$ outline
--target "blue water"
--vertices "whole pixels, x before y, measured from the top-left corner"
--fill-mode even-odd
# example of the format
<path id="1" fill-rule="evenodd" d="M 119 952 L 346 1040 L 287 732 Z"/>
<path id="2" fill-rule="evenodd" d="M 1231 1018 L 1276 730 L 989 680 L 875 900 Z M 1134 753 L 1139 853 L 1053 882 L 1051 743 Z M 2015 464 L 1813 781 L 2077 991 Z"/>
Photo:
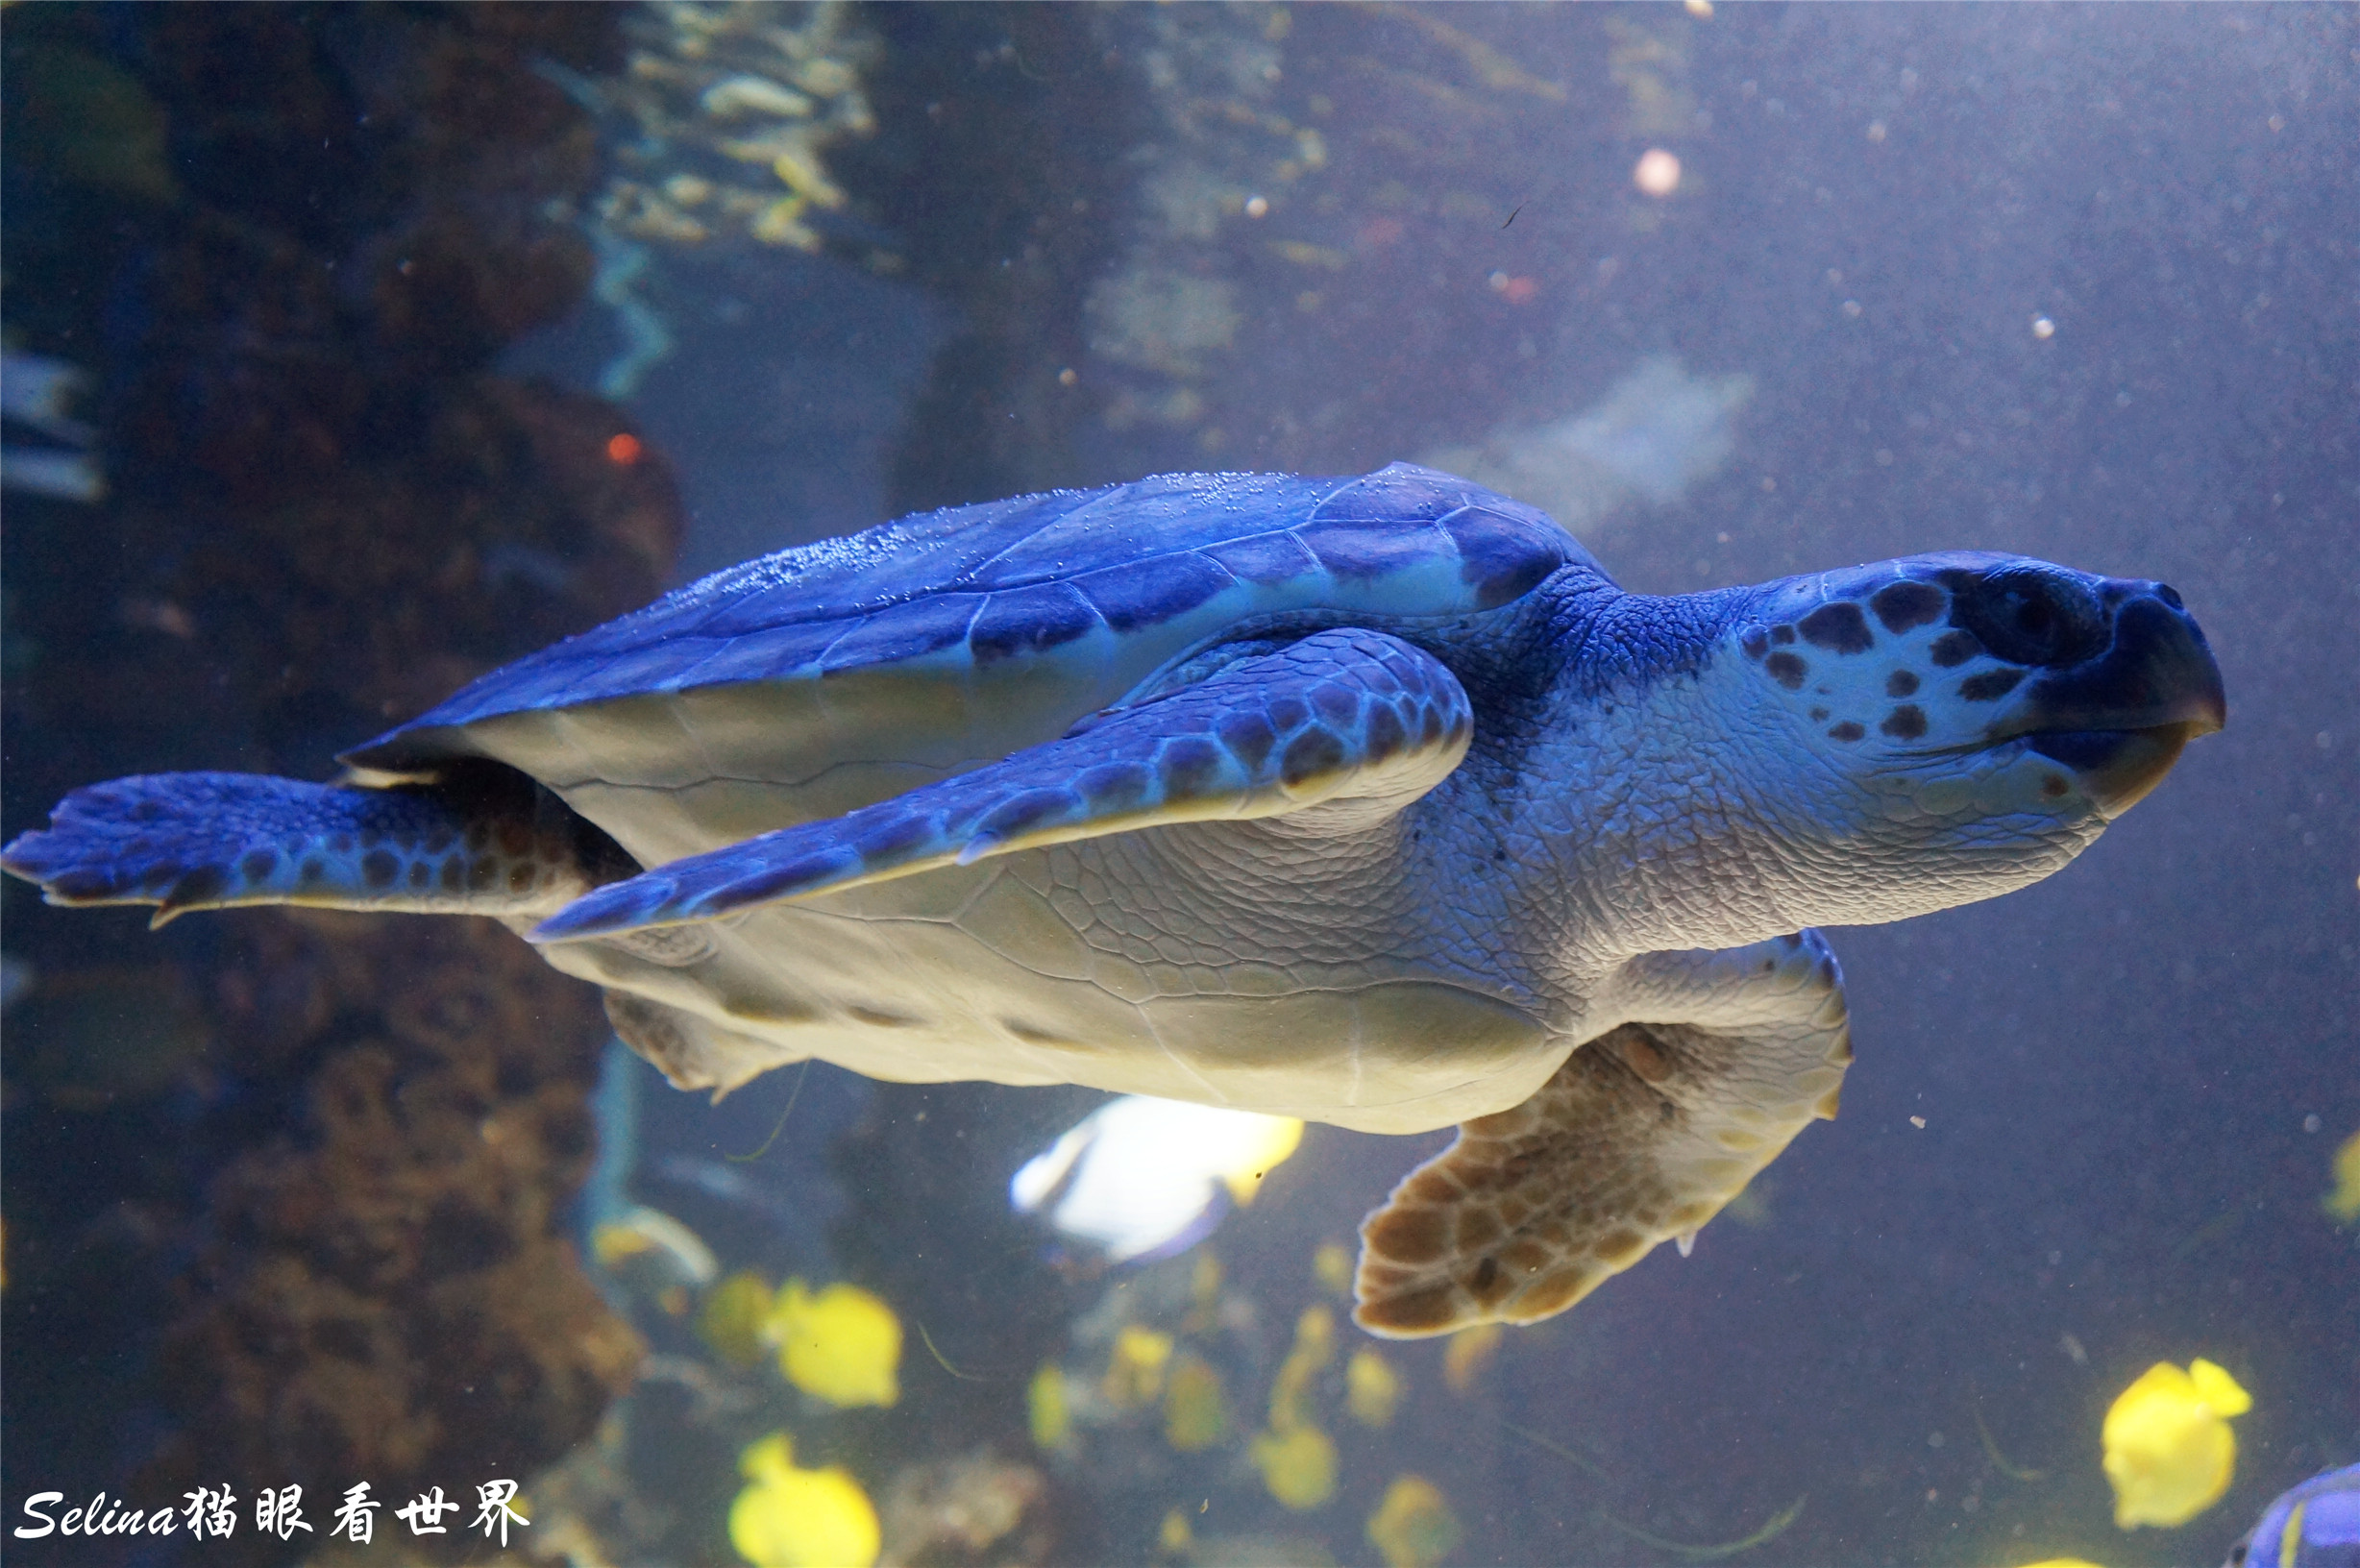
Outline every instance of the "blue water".
<path id="1" fill-rule="evenodd" d="M 1684 1260 L 1663 1248 L 1558 1320 L 1512 1334 L 1464 1393 L 1444 1384 L 1438 1345 L 1388 1349 L 1406 1393 L 1382 1432 L 1338 1408 L 1348 1324 L 1318 1398 L 1341 1458 L 1335 1500 L 1289 1511 L 1242 1458 L 1301 1310 L 1330 1296 L 1309 1263 L 1436 1144 L 1321 1128 L 1201 1247 L 1224 1266 L 1231 1438 L 1207 1455 L 1172 1453 L 1151 1410 L 1046 1457 L 1026 1433 L 1024 1386 L 1045 1360 L 1095 1380 L 1124 1290 L 1186 1304 L 1192 1257 L 1105 1272 L 1006 1211 L 1007 1177 L 1098 1101 L 1080 1090 L 894 1086 L 790 1067 L 711 1107 L 631 1062 L 634 1115 L 593 1102 L 604 1025 L 560 980 L 518 1020 L 415 1024 L 472 958 L 359 946 L 357 917 L 198 916 L 151 937 L 135 915 L 51 911 L 7 884 L 0 1529 L 41 1488 L 160 1502 L 198 1433 L 243 1497 L 344 1453 L 306 1492 L 317 1525 L 351 1480 L 407 1485 L 385 1433 L 410 1417 L 453 1493 L 506 1470 L 628 1561 L 734 1561 L 725 1530 L 740 1447 L 777 1426 L 883 1496 L 904 1468 L 986 1448 L 1044 1478 L 1009 1561 L 1150 1561 L 1160 1520 L 1183 1507 L 1202 1560 L 1378 1560 L 1362 1527 L 1397 1473 L 1432 1480 L 1463 1526 L 1447 1563 L 1648 1563 L 1792 1521 L 1728 1561 L 1770 1563 L 2216 1562 L 2279 1490 L 2360 1454 L 2360 1232 L 2324 1213 L 2334 1148 L 2360 1131 L 2360 22 L 2334 7 L 1719 8 L 883 8 L 850 12 L 835 39 L 873 118 L 814 145 L 845 205 L 807 208 L 817 252 L 750 238 L 743 215 L 692 244 L 600 215 L 618 183 L 773 178 L 689 115 L 664 139 L 601 88 L 677 41 L 657 12 L 587 7 L 505 33 L 489 11 L 12 8 L 0 15 L 9 348 L 82 370 L 72 443 L 12 412 L 9 461 L 36 474 L 93 453 L 105 496 L 6 491 L 5 834 L 32 829 L 65 788 L 124 772 L 231 767 L 327 777 L 330 757 L 481 673 L 711 569 L 918 508 L 1202 466 L 1329 474 L 1447 459 L 1559 513 L 1628 588 L 1673 594 L 1943 548 L 2012 551 L 2177 586 L 2220 657 L 2231 722 L 2071 868 L 2024 893 L 1893 926 L 1837 930 L 1858 1054 L 1837 1120 L 1809 1128 Z M 662 1300 L 617 1295 L 655 1359 L 619 1408 L 563 1346 L 601 1311 L 588 1285 L 496 1332 L 428 1308 L 571 1230 L 600 1128 L 601 1194 L 677 1216 L 731 1269 L 860 1282 L 910 1329 L 894 1410 L 821 1412 L 762 1367 L 734 1371 Z M 2097 1435 L 2107 1403 L 2150 1363 L 2202 1356 L 2252 1392 L 2227 1496 L 2180 1529 L 2117 1531 Z M 275 1197 L 265 1155 L 336 1147 L 334 1092 L 389 1038 L 387 1159 L 316 1213 Z M 248 1521 L 233 1543 L 10 1540 L 12 1562 L 297 1560 Z M 440 1167 L 528 1195 L 474 1226 L 367 1210 Z M 411 1233 L 472 1253 L 363 1267 L 322 1237 Z M 610 1491 L 529 1484 L 570 1449 L 609 1462 Z M 466 1029 L 551 1032 L 472 1079 Z M 536 1126 L 537 1165 L 488 1157 L 501 1121 Z M 553 1347 L 532 1385 L 499 1381 L 537 1332 Z M 1633 183 L 1650 148 L 1680 159 L 1668 195 Z M 441 1122 L 404 1084 L 480 1096 Z M 265 1287 L 290 1258 L 338 1296 Z"/>

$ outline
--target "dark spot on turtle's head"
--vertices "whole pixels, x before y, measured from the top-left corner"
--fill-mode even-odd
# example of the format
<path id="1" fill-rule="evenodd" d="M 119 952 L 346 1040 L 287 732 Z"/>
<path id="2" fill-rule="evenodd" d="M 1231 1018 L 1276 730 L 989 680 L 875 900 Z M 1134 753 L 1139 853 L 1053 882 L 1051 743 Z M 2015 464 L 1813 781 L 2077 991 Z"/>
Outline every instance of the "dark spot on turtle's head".
<path id="1" fill-rule="evenodd" d="M 1487 1256 L 1480 1262 L 1470 1281 L 1471 1288 L 1478 1293 L 1488 1291 L 1498 1279 L 1499 1268 L 1496 1259 Z"/>
<path id="2" fill-rule="evenodd" d="M 2168 606 L 2176 611 L 2184 611 L 2184 603 L 2180 595 L 2171 585 L 2158 582 L 2154 587 L 2154 592 Z"/>
<path id="3" fill-rule="evenodd" d="M 1823 722 L 1829 718 L 1830 712 L 1829 708 L 1816 706 L 1810 710 L 1810 717 L 1813 722 Z"/>
<path id="4" fill-rule="evenodd" d="M 325 864 L 317 858 L 307 858 L 301 867 L 301 880 L 307 884 L 316 883 L 324 879 L 326 872 Z"/>
<path id="5" fill-rule="evenodd" d="M 530 862 L 519 861 L 510 864 L 505 877 L 510 894 L 523 894 L 532 886 L 534 872 Z"/>
<path id="6" fill-rule="evenodd" d="M 2045 797 L 2053 798 L 2061 796 L 2067 793 L 2070 787 L 2066 779 L 2061 775 L 2052 773 L 2043 775 L 2041 786 L 2041 793 Z"/>
<path id="7" fill-rule="evenodd" d="M 455 854 L 444 860 L 441 865 L 438 879 L 440 887 L 445 891 L 455 893 L 462 890 L 465 878 L 465 862 L 462 856 Z"/>
<path id="8" fill-rule="evenodd" d="M 1865 733 L 1864 727 L 1856 722 L 1845 721 L 1834 725 L 1827 732 L 1831 738 L 1843 742 L 1855 742 L 1863 738 Z"/>
<path id="9" fill-rule="evenodd" d="M 1780 625 L 1770 628 L 1769 636 L 1772 643 L 1782 646 L 1791 645 L 1796 639 L 1796 631 L 1792 625 Z"/>
<path id="10" fill-rule="evenodd" d="M 1873 646 L 1874 638 L 1857 604 L 1847 601 L 1825 603 L 1813 610 L 1799 623 L 1798 629 L 1804 640 L 1814 646 L 1842 654 L 1851 654 L 1864 651 Z"/>
<path id="11" fill-rule="evenodd" d="M 419 858 L 410 863 L 406 880 L 409 888 L 414 891 L 424 890 L 429 886 L 432 873 L 432 869 L 429 862 Z"/>
<path id="12" fill-rule="evenodd" d="M 2110 619 L 2097 593 L 2078 576 L 2037 563 L 2020 563 L 1984 573 L 1953 599 L 1951 625 L 1971 631 L 1995 656 L 2015 664 L 2051 667 L 2078 663 L 2102 651 L 2110 639 Z"/>
<path id="13" fill-rule="evenodd" d="M 1984 651 L 1982 644 L 1970 632 L 1954 628 L 1939 635 L 1930 646 L 1930 652 L 1932 663 L 1941 668 L 1954 668 Z"/>
<path id="14" fill-rule="evenodd" d="M 361 870 L 364 882 L 371 889 L 385 889 L 391 887 L 400 871 L 400 861 L 390 850 L 380 847 L 369 850 L 362 858 Z"/>
<path id="15" fill-rule="evenodd" d="M 1914 695 L 1919 689 L 1920 679 L 1914 673 L 1906 670 L 1897 670 L 1888 674 L 1885 689 L 1887 695 L 1894 698 L 1905 698 Z"/>
<path id="16" fill-rule="evenodd" d="M 251 851 L 239 861 L 239 870 L 245 880 L 251 883 L 260 883 L 270 876 L 277 867 L 279 858 L 277 851 L 265 848 Z"/>
<path id="17" fill-rule="evenodd" d="M 1781 685 L 1789 690 L 1800 690 L 1807 673 L 1807 667 L 1804 660 L 1791 652 L 1782 651 L 1769 655 L 1765 663 L 1765 669 Z"/>
<path id="18" fill-rule="evenodd" d="M 1925 736 L 1929 727 L 1924 710 L 1917 705 L 1905 703 L 1897 706 L 1880 724 L 1880 733 L 1903 740 L 1914 740 Z"/>
<path id="19" fill-rule="evenodd" d="M 1750 625 L 1743 629 L 1740 635 L 1741 649 L 1749 658 L 1759 659 L 1764 655 L 1769 646 L 1767 629 L 1758 625 Z"/>
<path id="20" fill-rule="evenodd" d="M 1888 631 L 1897 633 L 1933 622 L 1945 608 L 1949 599 L 1940 589 L 1923 582 L 1902 581 L 1888 584 L 1875 593 L 1869 600 L 1870 607 Z"/>
<path id="21" fill-rule="evenodd" d="M 1969 677 L 1960 683 L 1959 694 L 1962 698 L 1972 701 L 1984 701 L 1996 699 L 2013 690 L 2024 678 L 2026 672 L 2020 669 L 2005 669 L 1987 672 Z"/>

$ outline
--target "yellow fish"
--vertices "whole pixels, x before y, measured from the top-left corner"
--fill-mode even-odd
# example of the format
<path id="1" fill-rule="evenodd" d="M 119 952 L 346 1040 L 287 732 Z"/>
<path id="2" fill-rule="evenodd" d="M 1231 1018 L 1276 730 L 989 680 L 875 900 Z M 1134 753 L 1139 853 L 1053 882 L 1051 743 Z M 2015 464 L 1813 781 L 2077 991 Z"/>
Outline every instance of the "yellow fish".
<path id="1" fill-rule="evenodd" d="M 1506 1331 L 1497 1323 L 1484 1323 L 1453 1333 L 1445 1345 L 1443 1369 L 1445 1380 L 1454 1392 L 1464 1394 L 1470 1391 L 1478 1376 L 1499 1350 Z"/>
<path id="2" fill-rule="evenodd" d="M 1313 1262 L 1314 1275 L 1320 1285 L 1333 1293 L 1349 1299 L 1353 1295 L 1354 1268 L 1352 1256 L 1344 1246 L 1333 1239 L 1321 1243 L 1315 1251 Z"/>
<path id="3" fill-rule="evenodd" d="M 1424 1478 L 1412 1474 L 1396 1476 L 1365 1528 L 1367 1539 L 1378 1549 L 1389 1568 L 1433 1568 L 1461 1539 L 1462 1528 L 1442 1493 Z"/>
<path id="4" fill-rule="evenodd" d="M 2220 1366 L 2200 1357 L 2186 1369 L 2159 1361 L 2116 1398 L 2102 1425 L 2103 1467 L 2116 1494 L 2116 1525 L 2126 1531 L 2141 1525 L 2176 1528 L 2210 1507 L 2225 1493 L 2234 1471 L 2235 1440 L 2226 1418 L 2244 1413 L 2251 1408 L 2251 1397 Z"/>
<path id="5" fill-rule="evenodd" d="M 766 1336 L 774 1294 L 765 1280 L 751 1271 L 739 1271 L 721 1281 L 706 1296 L 698 1319 L 698 1332 L 706 1344 L 730 1364 L 747 1367 L 756 1364 L 769 1350 Z"/>
<path id="6" fill-rule="evenodd" d="M 1334 1347 L 1334 1315 L 1325 1306 L 1313 1306 L 1300 1313 L 1294 1342 L 1275 1378 L 1270 1403 L 1270 1426 L 1280 1433 L 1310 1422 L 1308 1400 L 1313 1383 L 1331 1359 Z"/>
<path id="7" fill-rule="evenodd" d="M 1391 1423 L 1401 1391 L 1398 1377 L 1380 1354 L 1364 1347 L 1354 1351 L 1346 1366 L 1346 1403 L 1348 1411 L 1364 1425 L 1382 1429 Z"/>
<path id="8" fill-rule="evenodd" d="M 794 1465 L 791 1439 L 782 1431 L 757 1441 L 742 1454 L 739 1468 L 750 1483 L 736 1496 L 727 1524 L 732 1544 L 742 1558 L 759 1568 L 872 1568 L 881 1550 L 880 1525 L 874 1507 L 856 1480 L 841 1466 L 803 1470 Z"/>
<path id="9" fill-rule="evenodd" d="M 1227 1432 L 1228 1418 L 1225 1395 L 1218 1372 L 1199 1359 L 1184 1353 L 1173 1365 L 1165 1393 L 1166 1439 L 1178 1452 L 1198 1452 L 1216 1446 Z"/>
<path id="10" fill-rule="evenodd" d="M 1263 1474 L 1266 1488 L 1275 1499 L 1290 1509 L 1308 1510 L 1321 1507 L 1333 1497 L 1337 1482 L 1338 1457 L 1333 1441 L 1318 1428 L 1304 1423 L 1283 1431 L 1264 1433 L 1253 1438 L 1248 1456 Z"/>
<path id="11" fill-rule="evenodd" d="M 1166 1373 L 1175 1344 L 1171 1335 L 1131 1323 L 1119 1331 L 1100 1389 L 1108 1403 L 1119 1409 L 1134 1409 L 1152 1403 L 1162 1391 Z"/>
<path id="12" fill-rule="evenodd" d="M 1028 1385 L 1027 1398 L 1029 1430 L 1036 1446 L 1045 1451 L 1063 1450 L 1071 1437 L 1071 1418 L 1065 1373 L 1054 1361 L 1044 1363 Z"/>
<path id="13" fill-rule="evenodd" d="M 2360 1132 L 2356 1132 L 2342 1143 L 2333 1158 L 2334 1187 L 2323 1200 L 2323 1210 L 2339 1223 L 2348 1224 L 2360 1218 Z"/>
<path id="14" fill-rule="evenodd" d="M 897 1368 L 902 1340 L 902 1328 L 891 1308 L 875 1295 L 849 1284 L 836 1283 L 813 1295 L 800 1279 L 790 1279 L 781 1286 L 771 1312 L 767 1334 L 778 1345 L 782 1373 L 797 1386 L 835 1406 L 892 1406 L 898 1400 Z"/>

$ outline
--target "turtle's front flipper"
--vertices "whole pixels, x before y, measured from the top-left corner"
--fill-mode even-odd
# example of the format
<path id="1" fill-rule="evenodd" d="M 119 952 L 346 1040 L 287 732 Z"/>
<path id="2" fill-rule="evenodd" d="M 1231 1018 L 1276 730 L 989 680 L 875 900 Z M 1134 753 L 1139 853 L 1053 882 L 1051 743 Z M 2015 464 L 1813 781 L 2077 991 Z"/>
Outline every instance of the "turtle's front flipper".
<path id="1" fill-rule="evenodd" d="M 1311 830 L 1343 830 L 1398 809 L 1438 784 L 1463 757 L 1473 722 L 1466 693 L 1447 669 L 1422 651 L 1385 633 L 1339 628 L 1222 666 L 1208 678 L 1135 706 L 1109 710 L 1058 741 L 1019 751 L 1005 760 L 832 820 L 806 823 L 668 865 L 590 894 L 540 925 L 532 940 L 560 942 L 690 921 L 1049 844 L 1191 821 L 1288 817 Z"/>
<path id="2" fill-rule="evenodd" d="M 1810 931 L 1731 950 L 1648 954 L 1624 967 L 1618 999 L 1626 1016 L 1675 1021 L 1628 1022 L 1578 1047 L 1545 1087 L 1523 1106 L 1463 1124 L 1453 1146 L 1408 1176 L 1363 1226 L 1355 1319 L 1385 1336 L 1417 1337 L 1492 1321 L 1530 1323 L 1560 1312 L 1665 1239 L 1687 1241 L 1813 1118 L 1831 1117 L 1851 1050 L 1839 971 L 1822 938 Z"/>
<path id="3" fill-rule="evenodd" d="M 459 771 L 444 783 L 391 789 L 325 786 L 260 774 L 196 772 L 133 776 L 75 791 L 54 810 L 49 828 L 25 834 L 0 851 L 0 869 L 40 885 L 54 905 L 156 904 L 156 925 L 189 910 L 246 904 L 294 904 L 351 909 L 536 917 L 633 868 L 622 852 L 543 788 L 504 769 Z"/>

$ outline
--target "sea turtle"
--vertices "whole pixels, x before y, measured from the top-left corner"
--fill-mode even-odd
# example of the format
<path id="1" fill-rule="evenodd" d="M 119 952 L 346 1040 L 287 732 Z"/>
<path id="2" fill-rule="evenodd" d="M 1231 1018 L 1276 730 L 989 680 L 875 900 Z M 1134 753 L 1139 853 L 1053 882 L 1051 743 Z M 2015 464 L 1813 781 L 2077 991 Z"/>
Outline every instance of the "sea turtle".
<path id="1" fill-rule="evenodd" d="M 1679 598 L 1627 594 L 1548 516 L 1441 472 L 1398 463 L 1362 478 L 1183 474 L 933 512 L 749 562 L 497 672 L 355 751 L 338 785 L 223 772 L 135 776 L 77 791 L 0 859 L 61 903 L 155 902 L 160 920 L 189 909 L 266 902 L 498 916 L 604 993 L 617 1032 L 680 1087 L 721 1089 L 812 1056 L 885 1080 L 1089 1085 L 1404 1134 L 1464 1125 L 1364 1224 L 1357 1319 L 1403 1337 L 1554 1314 L 1668 1237 L 1686 1243 L 1811 1117 L 1831 1115 L 1850 1049 L 1837 966 L 1812 922 L 1883 922 L 2008 892 L 2065 866 L 2226 713 L 2204 637 L 2172 588 L 1993 553 L 1937 553 Z"/>

